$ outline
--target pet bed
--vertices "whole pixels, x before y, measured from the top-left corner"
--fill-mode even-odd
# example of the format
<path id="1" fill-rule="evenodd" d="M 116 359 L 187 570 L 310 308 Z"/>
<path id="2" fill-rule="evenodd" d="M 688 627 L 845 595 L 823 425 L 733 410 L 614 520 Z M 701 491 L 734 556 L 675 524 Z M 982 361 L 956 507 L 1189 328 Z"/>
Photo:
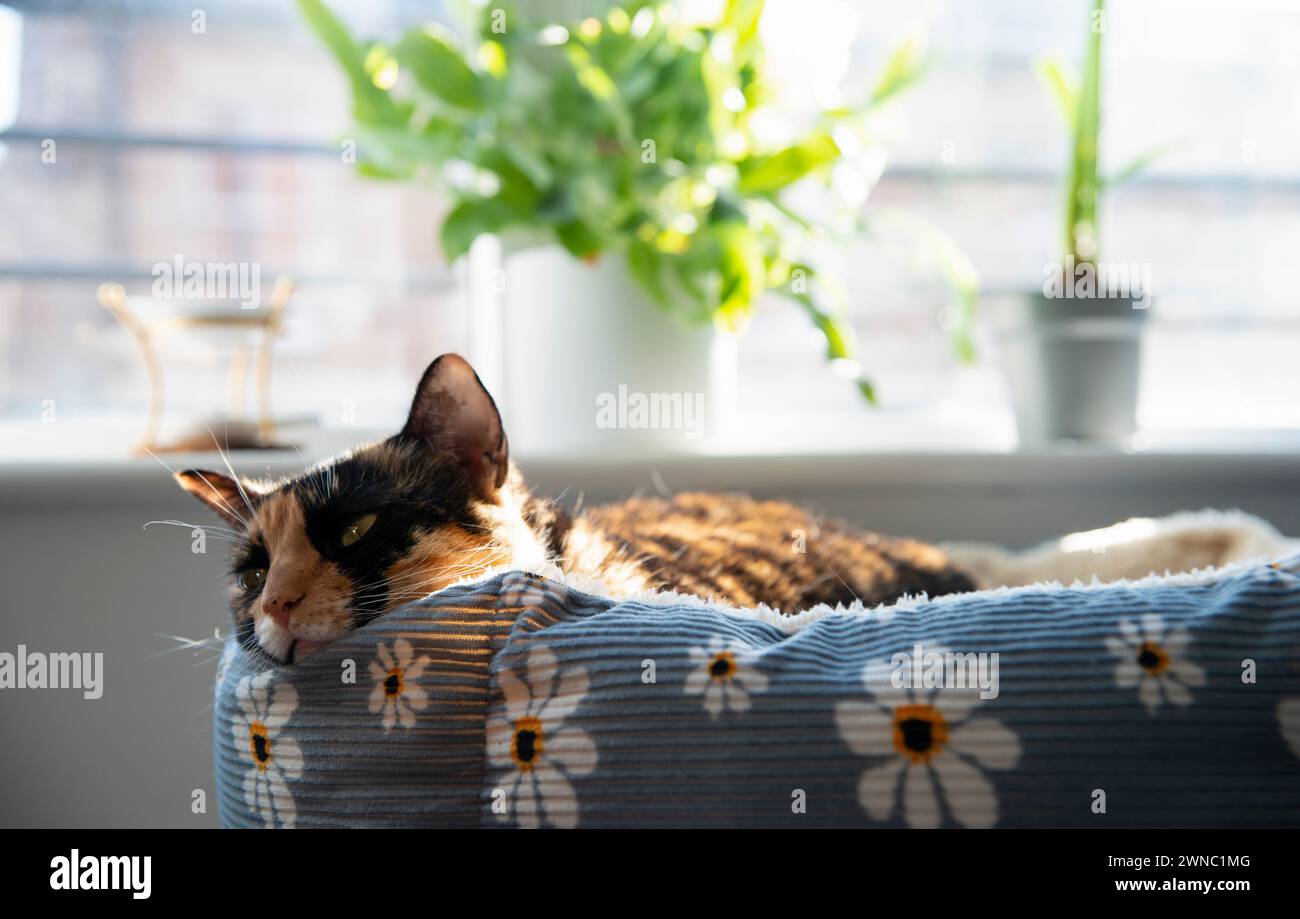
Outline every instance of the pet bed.
<path id="1" fill-rule="evenodd" d="M 1296 826 L 1300 818 L 1300 557 L 1131 582 L 1019 587 L 863 609 L 819 609 L 786 618 L 767 610 L 729 610 L 678 595 L 616 601 L 525 572 L 510 572 L 447 589 L 366 625 L 300 665 L 268 668 L 230 643 L 218 671 L 214 734 L 220 820 L 227 827 L 533 826 Z"/>

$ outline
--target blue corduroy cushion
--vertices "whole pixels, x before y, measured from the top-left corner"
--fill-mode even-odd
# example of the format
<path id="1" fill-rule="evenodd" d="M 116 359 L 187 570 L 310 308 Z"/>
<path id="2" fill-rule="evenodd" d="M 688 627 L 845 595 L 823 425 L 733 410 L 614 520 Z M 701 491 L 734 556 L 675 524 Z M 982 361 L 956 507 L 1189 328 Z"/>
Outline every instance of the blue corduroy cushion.
<path id="1" fill-rule="evenodd" d="M 500 577 L 479 584 L 450 588 L 379 619 L 337 641 L 302 664 L 271 668 L 228 641 L 219 669 L 214 714 L 215 764 L 221 824 L 228 827 L 393 826 L 453 827 L 478 825 L 483 762 L 483 731 L 489 700 L 489 666 L 522 609 L 503 603 Z"/>
<path id="2" fill-rule="evenodd" d="M 305 665 L 259 671 L 232 648 L 218 684 L 215 733 L 221 817 L 225 825 L 783 826 L 1297 825 L 1300 814 L 1300 559 L 1197 576 L 1091 588 L 1026 588 L 907 603 L 866 613 L 825 612 L 792 620 L 683 602 L 631 602 L 591 596 L 520 571 L 442 592 L 367 625 Z M 959 660 L 973 668 L 945 674 L 927 669 L 934 661 Z M 355 663 L 355 683 L 342 682 L 347 660 Z"/>

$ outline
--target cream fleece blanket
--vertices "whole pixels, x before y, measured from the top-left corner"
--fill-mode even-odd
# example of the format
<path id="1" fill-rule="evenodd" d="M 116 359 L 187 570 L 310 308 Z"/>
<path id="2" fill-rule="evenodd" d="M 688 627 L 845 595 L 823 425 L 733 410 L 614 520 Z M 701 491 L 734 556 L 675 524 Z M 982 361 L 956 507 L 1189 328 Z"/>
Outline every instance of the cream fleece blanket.
<path id="1" fill-rule="evenodd" d="M 1045 582 L 1109 582 L 1220 567 L 1234 562 L 1257 559 L 1269 561 L 1300 550 L 1300 539 L 1287 538 L 1261 518 L 1239 511 L 1206 510 L 1155 518 L 1133 518 L 1105 528 L 1068 534 L 1024 551 L 1013 551 L 983 543 L 950 543 L 942 546 L 955 563 L 972 574 L 981 589 L 1021 586 Z"/>

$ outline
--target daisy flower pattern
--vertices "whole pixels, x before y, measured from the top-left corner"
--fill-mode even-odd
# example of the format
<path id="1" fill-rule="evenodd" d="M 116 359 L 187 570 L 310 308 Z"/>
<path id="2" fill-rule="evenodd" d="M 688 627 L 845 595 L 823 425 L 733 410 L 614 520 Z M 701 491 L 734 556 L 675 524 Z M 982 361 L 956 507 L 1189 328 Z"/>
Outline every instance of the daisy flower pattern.
<path id="1" fill-rule="evenodd" d="M 372 660 L 369 665 L 369 673 L 375 684 L 369 699 L 370 713 L 382 714 L 382 725 L 386 733 L 397 724 L 409 729 L 416 724 L 415 712 L 424 710 L 428 704 L 428 694 L 417 683 L 430 659 L 425 655 L 415 660 L 411 644 L 406 639 L 396 639 L 391 652 L 383 641 L 379 642 L 377 649 L 378 660 Z"/>
<path id="2" fill-rule="evenodd" d="M 705 710 L 716 720 L 724 711 L 745 712 L 751 707 L 751 695 L 764 692 L 768 687 L 768 677 L 753 665 L 754 649 L 734 639 L 728 643 L 718 636 L 711 639 L 707 649 L 696 647 L 690 649 L 690 658 L 695 667 L 685 681 L 684 692 L 689 695 L 702 695 Z"/>
<path id="3" fill-rule="evenodd" d="M 544 646 L 534 646 L 528 655 L 526 681 L 507 669 L 500 672 L 500 683 L 504 698 L 504 711 L 491 715 L 487 727 L 488 757 L 493 766 L 507 770 L 498 785 L 508 787 L 508 810 L 496 816 L 504 819 L 513 816 L 521 828 L 536 828 L 546 823 L 563 829 L 577 826 L 579 815 L 578 801 L 570 779 L 592 773 L 597 763 L 597 750 L 586 731 L 564 724 L 583 700 L 589 686 L 586 668 L 574 667 L 559 675 L 555 654 Z"/>
<path id="4" fill-rule="evenodd" d="M 267 828 L 282 827 L 293 828 L 297 810 L 287 783 L 301 777 L 304 757 L 297 741 L 283 734 L 282 730 L 298 703 L 296 688 L 286 683 L 270 688 L 275 671 L 268 671 L 254 677 L 244 676 L 236 687 L 235 695 L 240 710 L 232 716 L 231 727 L 236 750 L 249 767 L 244 779 L 243 792 L 247 805 L 259 814 Z"/>
<path id="5" fill-rule="evenodd" d="M 943 822 L 939 791 L 953 820 L 964 826 L 982 828 L 997 824 L 998 801 L 995 789 L 982 770 L 1015 768 L 1022 750 L 1015 734 L 995 719 L 970 716 L 981 701 L 978 689 L 911 689 L 910 665 L 903 665 L 898 687 L 890 678 L 896 669 L 887 662 L 869 662 L 862 675 L 869 700 L 839 702 L 834 713 L 841 738 L 854 753 L 874 759 L 858 781 L 857 801 L 872 819 L 887 820 L 897 811 L 900 786 L 902 816 L 911 827 L 935 828 Z"/>
<path id="6" fill-rule="evenodd" d="M 1140 628 L 1127 620 L 1119 622 L 1119 634 L 1109 636 L 1104 640 L 1108 652 L 1120 660 L 1114 673 L 1117 687 L 1125 689 L 1137 688 L 1139 699 L 1150 714 L 1154 714 L 1164 700 L 1179 706 L 1189 706 L 1192 701 L 1191 688 L 1205 685 L 1205 673 L 1201 667 L 1184 658 L 1191 641 L 1190 633 L 1182 628 L 1165 629 L 1161 617 L 1148 613 L 1142 618 Z"/>

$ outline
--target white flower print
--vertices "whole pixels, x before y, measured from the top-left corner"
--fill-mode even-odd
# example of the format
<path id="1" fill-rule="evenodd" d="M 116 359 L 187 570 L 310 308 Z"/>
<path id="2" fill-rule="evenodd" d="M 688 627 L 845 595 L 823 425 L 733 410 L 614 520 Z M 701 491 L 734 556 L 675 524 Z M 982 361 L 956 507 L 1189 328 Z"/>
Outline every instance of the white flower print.
<path id="1" fill-rule="evenodd" d="M 1184 657 L 1191 642 L 1190 632 L 1183 628 L 1172 628 L 1166 632 L 1161 617 L 1155 614 L 1146 614 L 1141 621 L 1141 628 L 1126 620 L 1119 622 L 1119 635 L 1106 636 L 1105 645 L 1110 654 L 1120 660 L 1115 671 L 1116 685 L 1127 690 L 1137 686 L 1139 699 L 1150 714 L 1154 714 L 1164 700 L 1179 706 L 1191 705 L 1192 699 L 1190 688 L 1206 685 L 1204 670 Z"/>
<path id="2" fill-rule="evenodd" d="M 377 648 L 378 660 L 372 660 L 369 665 L 369 673 L 375 684 L 369 699 L 370 713 L 382 713 L 382 725 L 386 733 L 397 724 L 409 729 L 416 724 L 415 712 L 424 710 L 428 704 L 428 695 L 417 683 L 429 661 L 427 655 L 415 659 L 411 644 L 406 639 L 396 639 L 391 653 L 383 641 L 379 642 Z"/>
<path id="3" fill-rule="evenodd" d="M 872 819 L 887 820 L 897 811 L 898 787 L 902 787 L 902 816 L 911 827 L 936 828 L 944 820 L 936 785 L 953 819 L 962 826 L 984 828 L 997 824 L 998 802 L 995 790 L 982 769 L 1014 769 L 1022 752 L 1017 736 L 996 719 L 969 716 L 981 701 L 978 689 L 912 689 L 910 663 L 898 668 L 901 686 L 896 687 L 890 679 L 896 668 L 887 662 L 870 662 L 864 669 L 864 683 L 869 701 L 851 700 L 836 705 L 836 721 L 842 739 L 854 753 L 883 760 L 870 764 L 859 780 L 857 795 L 861 806 Z"/>
<path id="4" fill-rule="evenodd" d="M 1283 740 L 1293 755 L 1300 758 L 1300 697 L 1282 699 L 1277 706 L 1277 716 Z"/>
<path id="5" fill-rule="evenodd" d="M 242 786 L 246 803 L 260 815 L 266 827 L 281 826 L 292 829 L 296 818 L 296 808 L 287 783 L 300 778 L 303 768 L 303 755 L 297 741 L 283 734 L 282 729 L 297 706 L 298 700 L 296 689 L 291 684 L 278 684 L 272 692 L 269 685 L 274 677 L 275 671 L 267 671 L 254 677 L 244 676 L 237 685 L 235 694 L 240 710 L 233 715 L 231 726 L 235 747 L 241 758 L 250 765 Z"/>
<path id="6" fill-rule="evenodd" d="M 726 642 L 718 635 L 711 639 L 707 648 L 694 647 L 690 649 L 690 657 L 695 667 L 685 681 L 684 692 L 689 695 L 703 695 L 704 708 L 716 720 L 724 711 L 745 712 L 751 707 L 750 695 L 764 692 L 768 687 L 768 677 L 752 664 L 757 653 L 755 649 L 736 640 Z"/>
<path id="7" fill-rule="evenodd" d="M 501 670 L 500 683 L 504 698 L 504 711 L 491 715 L 487 727 L 488 758 L 494 766 L 508 770 L 502 781 L 509 784 L 508 811 L 497 815 L 504 819 L 512 814 L 522 828 L 535 828 L 545 823 L 565 829 L 578 824 L 579 808 L 571 778 L 591 774 L 597 763 L 597 749 L 587 733 L 578 728 L 564 725 L 587 693 L 588 677 L 585 668 L 575 667 L 557 675 L 557 661 L 551 649 L 536 645 L 528 654 L 526 683 L 510 670 Z"/>

